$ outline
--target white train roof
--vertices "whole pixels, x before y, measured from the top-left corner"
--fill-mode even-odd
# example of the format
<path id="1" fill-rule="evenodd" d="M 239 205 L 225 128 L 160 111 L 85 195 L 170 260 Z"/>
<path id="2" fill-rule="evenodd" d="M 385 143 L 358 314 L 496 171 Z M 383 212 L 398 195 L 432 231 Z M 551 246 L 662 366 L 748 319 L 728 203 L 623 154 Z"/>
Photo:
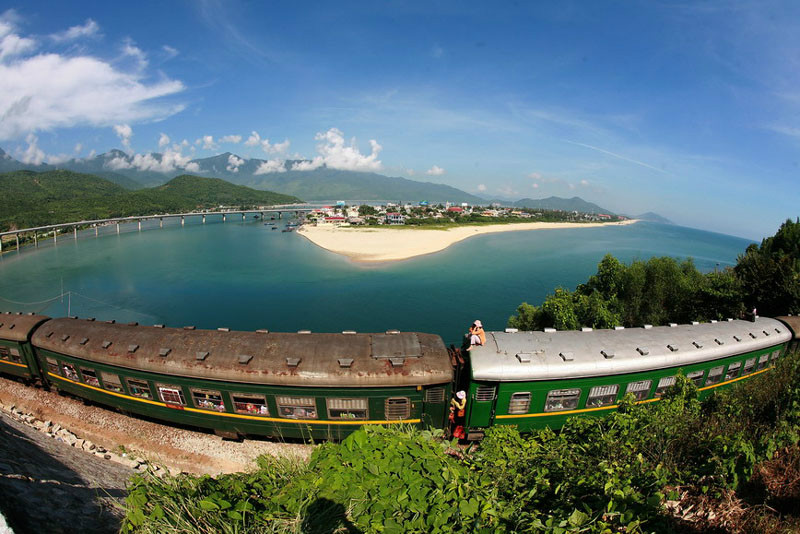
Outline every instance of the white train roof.
<path id="1" fill-rule="evenodd" d="M 525 381 L 591 377 L 630 373 L 688 365 L 713 360 L 766 348 L 789 341 L 792 335 L 788 327 L 777 320 L 759 317 L 755 321 L 733 320 L 711 323 L 603 330 L 579 331 L 556 331 L 488 332 L 485 346 L 473 346 L 470 352 L 472 375 L 475 380 L 498 381 Z"/>

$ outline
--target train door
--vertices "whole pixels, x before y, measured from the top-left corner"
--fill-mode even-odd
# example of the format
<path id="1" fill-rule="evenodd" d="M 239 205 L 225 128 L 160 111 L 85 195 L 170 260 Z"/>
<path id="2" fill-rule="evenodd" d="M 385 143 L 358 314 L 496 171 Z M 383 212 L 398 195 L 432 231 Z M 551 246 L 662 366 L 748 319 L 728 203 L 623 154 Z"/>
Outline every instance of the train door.
<path id="1" fill-rule="evenodd" d="M 483 428 L 491 425 L 494 417 L 495 407 L 495 402 L 497 398 L 497 383 L 483 382 L 473 382 L 470 386 L 470 390 L 468 395 L 467 416 L 467 426 L 470 428 Z"/>

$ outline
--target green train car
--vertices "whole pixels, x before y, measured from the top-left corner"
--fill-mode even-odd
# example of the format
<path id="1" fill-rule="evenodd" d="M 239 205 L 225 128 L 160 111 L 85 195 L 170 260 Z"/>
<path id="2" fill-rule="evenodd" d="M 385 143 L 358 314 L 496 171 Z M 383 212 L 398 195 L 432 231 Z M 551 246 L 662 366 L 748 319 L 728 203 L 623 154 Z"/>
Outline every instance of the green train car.
<path id="1" fill-rule="evenodd" d="M 491 425 L 516 425 L 523 431 L 544 427 L 558 428 L 573 415 L 601 416 L 610 412 L 628 392 L 640 403 L 656 402 L 682 372 L 697 385 L 702 395 L 768 371 L 774 361 L 800 345 L 800 317 L 761 318 L 697 324 L 605 330 L 522 332 L 488 332 L 485 344 L 466 351 L 446 347 L 441 338 L 433 334 L 391 331 L 383 333 L 284 333 L 170 328 L 79 319 L 3 313 L 0 317 L 0 373 L 69 393 L 109 407 L 163 421 L 210 429 L 227 438 L 256 435 L 284 438 L 339 440 L 362 425 L 406 424 L 449 430 L 461 425 L 468 439 L 478 440 Z M 449 401 L 457 390 L 467 391 L 466 410 L 450 421 Z"/>
<path id="2" fill-rule="evenodd" d="M 513 424 L 523 431 L 546 426 L 557 428 L 563 425 L 567 418 L 578 414 L 603 415 L 616 408 L 620 400 L 630 392 L 639 403 L 655 402 L 674 382 L 679 371 L 696 384 L 703 398 L 714 390 L 762 373 L 788 349 L 791 340 L 796 347 L 800 325 L 797 317 L 784 317 L 780 320 L 758 317 L 754 321 L 734 320 L 699 324 L 681 325 L 605 330 L 518 332 L 513 329 L 487 333 L 486 345 L 473 347 L 469 352 L 469 380 L 462 385 L 469 391 L 465 426 L 469 439 L 479 439 L 486 427 L 499 424 Z"/>

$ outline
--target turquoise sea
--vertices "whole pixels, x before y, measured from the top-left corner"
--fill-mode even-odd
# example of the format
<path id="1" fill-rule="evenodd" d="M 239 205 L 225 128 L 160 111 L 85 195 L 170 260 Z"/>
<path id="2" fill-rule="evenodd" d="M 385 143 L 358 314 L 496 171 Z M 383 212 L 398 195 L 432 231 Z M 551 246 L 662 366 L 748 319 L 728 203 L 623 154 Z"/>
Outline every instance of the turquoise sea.
<path id="1" fill-rule="evenodd" d="M 749 244 L 748 240 L 689 228 L 644 222 L 626 226 L 513 232 L 473 237 L 436 254 L 399 262 L 363 265 L 319 248 L 298 234 L 277 231 L 257 220 L 223 223 L 209 219 L 209 224 L 188 223 L 184 228 L 172 221 L 162 229 L 150 224 L 141 233 L 133 223 L 117 235 L 114 227 L 106 227 L 98 238 L 91 232 L 60 236 L 55 246 L 50 239 L 39 247 L 4 254 L 0 260 L 0 311 L 36 311 L 54 316 L 75 315 L 128 322 L 250 330 L 265 328 L 275 331 L 383 331 L 390 329 L 438 333 L 448 342 L 457 342 L 472 320 L 481 319 L 487 329 L 502 329 L 520 302 L 539 303 L 556 287 L 574 288 L 596 270 L 597 264 L 607 252 L 625 261 L 663 255 L 681 258 L 692 257 L 703 272 L 732 265 Z"/>

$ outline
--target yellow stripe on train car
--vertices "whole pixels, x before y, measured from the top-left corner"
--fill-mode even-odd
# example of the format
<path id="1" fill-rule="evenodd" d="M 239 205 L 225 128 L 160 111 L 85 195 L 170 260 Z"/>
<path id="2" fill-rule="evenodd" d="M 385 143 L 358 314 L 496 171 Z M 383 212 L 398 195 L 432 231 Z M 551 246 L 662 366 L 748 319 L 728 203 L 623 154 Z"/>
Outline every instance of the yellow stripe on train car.
<path id="1" fill-rule="evenodd" d="M 120 398 L 167 408 L 178 409 L 188 412 L 232 418 L 285 423 L 319 424 L 332 425 L 364 425 L 410 423 L 420 423 L 422 419 L 382 420 L 364 420 L 344 421 L 293 419 L 234 414 L 225 412 L 217 412 L 193 408 L 180 405 L 174 405 L 162 402 L 145 399 L 107 390 L 79 382 L 68 379 L 48 371 L 48 375 L 59 380 L 102 393 Z"/>

